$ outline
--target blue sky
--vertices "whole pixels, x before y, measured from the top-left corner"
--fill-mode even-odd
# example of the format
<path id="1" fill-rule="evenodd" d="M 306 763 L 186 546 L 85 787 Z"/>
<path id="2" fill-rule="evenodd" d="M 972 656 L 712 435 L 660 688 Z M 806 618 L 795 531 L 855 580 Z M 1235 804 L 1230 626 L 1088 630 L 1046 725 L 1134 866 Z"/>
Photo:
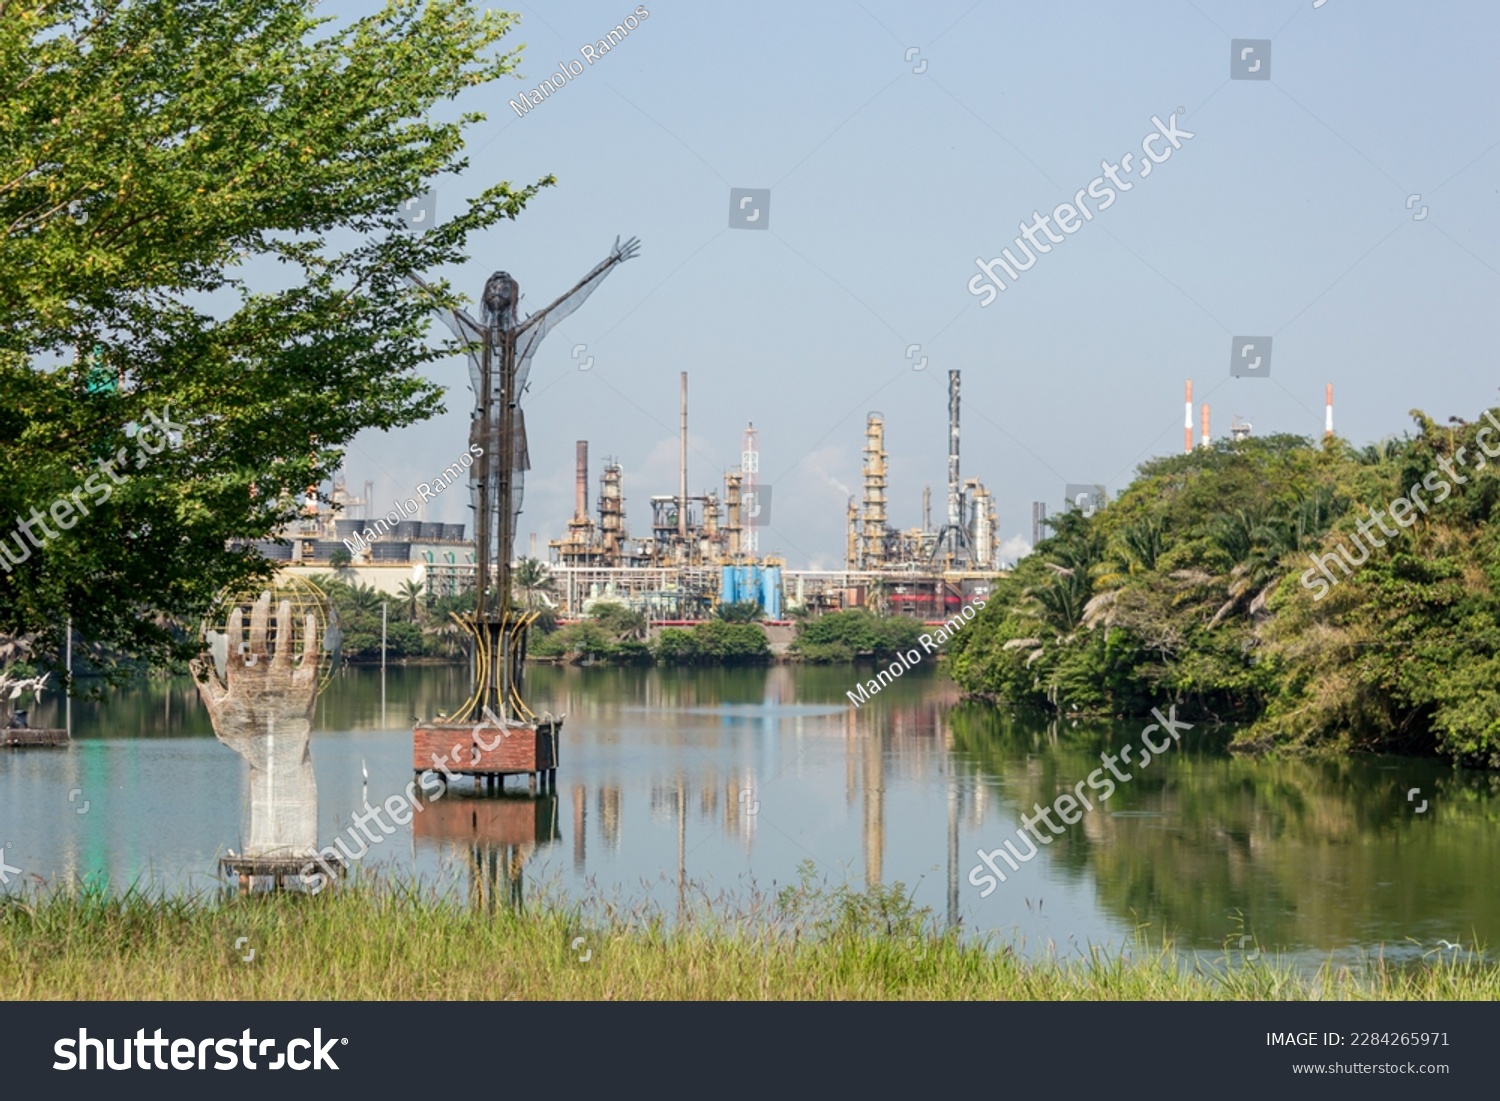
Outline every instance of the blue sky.
<path id="1" fill-rule="evenodd" d="M 737 466 L 745 422 L 760 430 L 761 480 L 772 484 L 771 525 L 760 544 L 800 568 L 841 566 L 845 499 L 859 487 L 863 421 L 872 409 L 885 414 L 893 524 L 915 526 L 925 484 L 940 516 L 946 481 L 946 371 L 963 370 L 963 472 L 994 492 L 1008 559 L 1027 549 L 1033 499 L 1060 510 L 1066 482 L 1101 483 L 1117 494 L 1142 460 L 1181 450 L 1183 379 L 1211 406 L 1216 437 L 1239 415 L 1261 433 L 1322 434 L 1324 383 L 1334 383 L 1336 430 L 1359 445 L 1410 429 L 1409 409 L 1470 417 L 1497 399 L 1490 303 L 1500 285 L 1496 168 L 1500 166 L 1500 91 L 1492 58 L 1500 11 L 1481 3 L 1401 4 L 1368 0 L 1033 4 L 990 2 L 656 3 L 630 36 L 522 118 L 507 104 L 631 13 L 627 0 L 521 4 L 522 77 L 473 91 L 455 107 L 489 116 L 469 132 L 469 170 L 434 182 L 440 219 L 494 182 L 559 178 L 517 219 L 474 239 L 471 262 L 441 274 L 473 297 L 496 268 L 515 274 L 530 310 L 545 305 L 603 258 L 617 235 L 641 237 L 642 255 L 619 268 L 537 353 L 526 403 L 532 462 L 517 551 L 560 535 L 571 512 L 574 440 L 591 441 L 591 501 L 605 455 L 622 462 L 631 531 L 645 533 L 650 495 L 676 492 L 678 371 L 690 373 L 690 493 L 720 487 L 723 471 Z M 1178 127 L 1195 135 L 984 307 L 967 289 L 977 259 L 998 256 L 1031 217 L 1069 200 L 1179 109 Z M 467 374 L 457 358 L 432 375 L 453 389 L 446 414 L 418 427 L 358 437 L 346 465 L 352 488 L 371 478 L 383 508 L 467 446 Z M 1235 335 L 1274 337 L 1270 379 L 1228 377 Z M 770 188 L 767 231 L 729 228 L 730 188 Z M 1232 39 L 1270 39 L 1270 80 L 1230 79 Z M 445 494 L 428 518 L 469 521 L 465 494 Z M 329 15 L 356 16 L 365 5 L 324 2 Z"/>

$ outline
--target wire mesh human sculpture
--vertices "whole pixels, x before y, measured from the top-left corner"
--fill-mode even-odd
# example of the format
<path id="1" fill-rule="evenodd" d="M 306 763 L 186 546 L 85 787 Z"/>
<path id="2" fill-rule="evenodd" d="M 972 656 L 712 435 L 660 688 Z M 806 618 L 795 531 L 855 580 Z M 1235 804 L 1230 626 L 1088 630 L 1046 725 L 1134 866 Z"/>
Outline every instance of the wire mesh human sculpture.
<path id="1" fill-rule="evenodd" d="M 542 340 L 556 325 L 577 309 L 615 266 L 639 254 L 639 241 L 633 237 L 622 244 L 618 237 L 608 256 L 568 291 L 542 310 L 521 318 L 519 283 L 506 271 L 496 271 L 487 281 L 480 299 L 481 321 L 460 310 L 439 309 L 437 314 L 466 347 L 475 402 L 470 441 L 482 450 L 471 468 L 471 493 L 476 525 L 476 623 L 490 638 L 497 656 L 472 699 L 451 720 L 461 722 L 488 709 L 509 720 L 525 709 L 519 697 L 520 654 L 516 653 L 511 621 L 510 562 L 529 458 L 524 416 L 520 406 L 533 357 Z M 429 286 L 414 275 L 411 281 L 426 291 Z"/>

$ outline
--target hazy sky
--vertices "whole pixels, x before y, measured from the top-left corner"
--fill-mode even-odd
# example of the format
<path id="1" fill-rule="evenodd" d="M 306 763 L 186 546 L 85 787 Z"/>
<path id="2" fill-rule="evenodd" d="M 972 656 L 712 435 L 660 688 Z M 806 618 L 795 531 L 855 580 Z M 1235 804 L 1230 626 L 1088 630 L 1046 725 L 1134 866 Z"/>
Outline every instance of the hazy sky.
<path id="1" fill-rule="evenodd" d="M 1066 482 L 1100 482 L 1117 494 L 1143 459 L 1181 451 L 1183 379 L 1211 406 L 1216 437 L 1239 415 L 1260 433 L 1322 434 L 1324 382 L 1334 383 L 1336 430 L 1359 444 L 1410 429 L 1409 409 L 1471 417 L 1497 397 L 1491 303 L 1500 284 L 1495 172 L 1500 165 L 1500 97 L 1493 55 L 1500 15 L 1494 4 L 1284 0 L 1135 3 L 861 2 L 722 4 L 646 1 L 649 17 L 593 65 L 581 53 L 634 10 L 627 0 L 572 0 L 521 5 L 522 78 L 477 90 L 457 105 L 489 116 L 469 132 L 469 171 L 435 181 L 439 219 L 494 182 L 559 178 L 516 220 L 472 240 L 473 260 L 443 274 L 475 298 L 487 275 L 504 267 L 520 281 L 527 310 L 543 307 L 606 255 L 616 235 L 641 237 L 641 256 L 619 267 L 537 353 L 526 403 L 532 464 L 517 550 L 560 536 L 572 509 L 574 440 L 591 442 L 590 504 L 605 455 L 622 462 L 631 532 L 646 533 L 649 495 L 676 492 L 678 371 L 690 373 L 690 493 L 721 488 L 723 470 L 737 467 L 745 422 L 760 429 L 761 481 L 774 487 L 762 550 L 783 552 L 792 566 L 840 567 L 847 495 L 858 492 L 865 414 L 885 414 L 892 524 L 915 526 L 925 484 L 941 517 L 946 485 L 946 371 L 963 370 L 963 470 L 995 493 L 1007 559 L 1029 546 L 1032 500 L 1060 509 Z M 373 478 L 382 510 L 466 447 L 470 404 L 464 367 L 456 358 L 435 375 L 452 388 L 446 416 L 394 434 L 363 433 L 348 454 L 351 487 Z M 1135 160 L 1112 206 L 1084 198 L 1091 214 L 987 306 L 967 288 L 981 260 L 1014 246 L 1022 224 L 1071 200 L 1129 152 Z M 1270 379 L 1230 379 L 1233 337 L 1273 336 Z M 767 230 L 730 228 L 731 188 L 770 188 Z M 1233 39 L 1270 39 L 1269 79 L 1230 79 Z M 568 59 L 584 71 L 521 118 L 508 104 Z M 1180 148 L 1142 177 L 1141 140 L 1176 113 Z M 448 492 L 428 518 L 472 523 L 465 492 Z M 347 17 L 368 6 L 326 1 L 323 9 Z"/>

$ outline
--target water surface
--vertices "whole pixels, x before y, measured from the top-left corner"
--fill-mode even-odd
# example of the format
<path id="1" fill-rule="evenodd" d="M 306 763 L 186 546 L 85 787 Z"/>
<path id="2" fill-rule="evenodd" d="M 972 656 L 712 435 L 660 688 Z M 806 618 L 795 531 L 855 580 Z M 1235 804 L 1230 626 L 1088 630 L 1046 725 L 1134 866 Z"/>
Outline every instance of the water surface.
<path id="1" fill-rule="evenodd" d="M 1209 955 L 1239 957 L 1242 935 L 1304 963 L 1378 952 L 1404 959 L 1435 951 L 1437 940 L 1491 943 L 1500 875 L 1500 773 L 1456 771 L 1433 760 L 1365 757 L 1333 761 L 1239 759 L 1222 750 L 1228 734 L 1200 724 L 1047 845 L 984 898 L 968 878 L 978 853 L 1014 839 L 1021 820 L 1100 769 L 1100 755 L 1140 741 L 1141 723 L 1062 724 L 960 700 L 951 682 L 918 668 L 856 710 L 844 695 L 856 674 L 847 667 L 746 670 L 534 669 L 528 692 L 535 708 L 566 714 L 555 798 L 475 800 L 461 786 L 373 846 L 360 864 L 458 882 L 481 894 L 546 883 L 578 897 L 651 898 L 671 913 L 683 879 L 716 891 L 772 890 L 793 883 L 807 860 L 833 883 L 904 885 L 945 924 L 1062 955 L 1128 940 L 1139 926 Z M 10 884 L 105 876 L 118 885 L 140 880 L 174 890 L 217 889 L 216 858 L 243 845 L 247 772 L 239 757 L 216 741 L 190 679 L 152 681 L 97 704 L 74 703 L 71 748 L 0 753 L 0 833 Z M 410 719 L 449 707 L 465 693 L 459 667 L 343 670 L 319 699 L 311 746 L 319 794 L 319 842 L 329 845 L 364 807 L 405 791 L 411 779 Z M 54 698 L 32 720 L 61 725 Z"/>

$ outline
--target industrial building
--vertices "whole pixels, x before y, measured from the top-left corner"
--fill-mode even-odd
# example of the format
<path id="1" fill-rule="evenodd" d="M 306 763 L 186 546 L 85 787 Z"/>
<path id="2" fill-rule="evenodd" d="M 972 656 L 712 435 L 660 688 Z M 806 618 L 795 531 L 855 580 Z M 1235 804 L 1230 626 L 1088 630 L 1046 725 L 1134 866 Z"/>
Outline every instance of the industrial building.
<path id="1" fill-rule="evenodd" d="M 288 543 L 258 542 L 255 547 L 265 558 L 284 563 L 286 572 L 304 575 L 328 572 L 340 551 L 351 552 L 348 568 L 351 579 L 390 595 L 397 595 L 405 582 L 417 580 L 431 597 L 454 595 L 474 589 L 475 549 L 472 540 L 466 539 L 466 524 L 399 519 L 383 537 L 363 547 L 357 535 L 374 521 L 371 482 L 365 482 L 363 497 L 351 496 L 342 474 L 335 477 L 330 495 L 331 507 L 321 509 L 315 493 L 310 492 L 303 517 L 279 533 Z"/>
<path id="2" fill-rule="evenodd" d="M 844 570 L 789 570 L 781 556 L 760 553 L 760 529 L 764 525 L 757 436 L 753 423 L 744 429 L 739 467 L 722 474 L 722 489 L 689 495 L 687 374 L 681 373 L 679 463 L 676 493 L 648 496 L 649 528 L 633 536 L 628 521 L 624 468 L 612 456 L 603 459 L 591 508 L 589 441 L 576 441 L 574 512 L 560 538 L 547 542 L 553 591 L 544 598 L 564 620 L 581 616 L 596 602 L 624 603 L 659 624 L 707 619 L 719 603 L 756 602 L 764 619 L 778 621 L 799 607 L 813 614 L 866 606 L 930 620 L 950 618 L 964 603 L 984 594 L 997 571 L 998 523 L 992 495 L 977 478 L 960 479 L 959 371 L 949 371 L 948 496 L 942 524 L 931 524 L 930 490 L 923 490 L 921 525 L 900 530 L 889 523 L 884 415 L 870 412 L 864 434 L 862 499 L 848 502 L 846 562 Z M 372 485 L 366 481 L 363 497 L 350 496 L 340 476 L 332 488 L 333 509 L 320 511 L 314 493 L 306 517 L 286 534 L 291 546 L 261 545 L 266 556 L 286 561 L 294 573 L 326 570 L 335 551 L 354 549 L 349 569 L 358 581 L 394 594 L 407 580 L 419 580 L 434 597 L 473 589 L 476 551 L 462 524 L 397 519 L 384 536 L 362 547 L 355 537 L 371 520 Z"/>
<path id="3" fill-rule="evenodd" d="M 961 482 L 959 453 L 960 439 L 959 401 L 960 371 L 949 370 L 949 476 L 946 521 L 935 531 L 931 523 L 930 490 L 923 490 L 922 526 L 902 531 L 890 526 L 887 519 L 887 454 L 884 447 L 885 419 L 878 411 L 869 414 L 866 426 L 863 469 L 863 499 L 857 508 L 852 498 L 848 504 L 846 563 L 850 569 L 869 571 L 993 572 L 998 542 L 998 522 L 991 493 L 976 478 Z"/>
<path id="4" fill-rule="evenodd" d="M 559 615 L 581 616 L 594 601 L 623 602 L 656 620 L 689 621 L 707 617 L 715 604 L 749 600 L 760 604 L 766 619 L 780 620 L 784 609 L 803 608 L 815 613 L 869 605 L 926 619 L 945 618 L 986 589 L 997 571 L 998 523 L 991 494 L 978 479 L 960 480 L 959 371 L 949 372 L 948 502 L 945 524 L 932 528 L 928 493 L 924 491 L 923 524 L 903 531 L 890 526 L 887 514 L 887 455 L 884 445 L 885 418 L 871 412 L 865 434 L 862 501 L 848 503 L 846 570 L 788 570 L 783 558 L 759 554 L 759 455 L 753 423 L 744 430 L 740 468 L 723 474 L 723 493 L 687 494 L 687 378 L 681 375 L 678 494 L 650 496 L 650 535 L 632 539 L 626 524 L 626 495 L 621 465 L 608 458 L 600 474 L 596 521 L 588 507 L 590 477 L 587 441 L 577 441 L 575 456 L 575 510 L 564 537 L 549 543 Z"/>

